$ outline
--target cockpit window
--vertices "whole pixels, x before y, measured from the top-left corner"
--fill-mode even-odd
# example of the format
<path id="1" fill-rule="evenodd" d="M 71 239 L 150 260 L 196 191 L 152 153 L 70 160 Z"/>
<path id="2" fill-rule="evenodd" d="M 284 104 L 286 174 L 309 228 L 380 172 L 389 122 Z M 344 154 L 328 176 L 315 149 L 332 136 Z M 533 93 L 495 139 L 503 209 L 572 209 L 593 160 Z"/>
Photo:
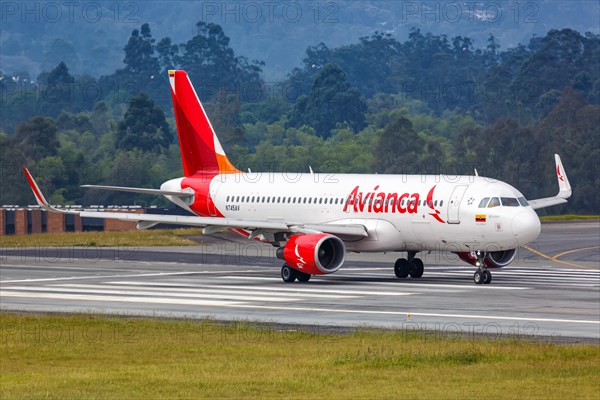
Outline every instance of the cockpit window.
<path id="1" fill-rule="evenodd" d="M 521 205 L 521 206 L 525 207 L 529 206 L 529 204 L 525 198 L 526 197 L 522 197 L 518 198 L 518 200 Z"/>
<path id="2" fill-rule="evenodd" d="M 484 197 L 480 202 L 478 208 L 484 208 L 486 207 L 488 203 L 490 198 L 488 197 Z"/>
<path id="3" fill-rule="evenodd" d="M 498 197 L 493 197 L 490 201 L 487 207 L 490 208 L 497 207 L 501 205 L 500 200 Z"/>
<path id="4" fill-rule="evenodd" d="M 515 198 L 503 197 L 501 198 L 502 204 L 503 206 L 512 207 L 518 207 L 520 206 L 519 201 Z"/>

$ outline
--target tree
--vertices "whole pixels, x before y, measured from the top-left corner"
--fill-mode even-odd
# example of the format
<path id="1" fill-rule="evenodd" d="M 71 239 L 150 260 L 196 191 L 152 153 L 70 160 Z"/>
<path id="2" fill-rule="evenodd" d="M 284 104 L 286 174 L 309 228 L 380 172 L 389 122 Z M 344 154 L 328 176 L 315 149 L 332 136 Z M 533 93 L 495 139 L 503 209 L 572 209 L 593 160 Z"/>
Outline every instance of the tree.
<path id="1" fill-rule="evenodd" d="M 240 102 L 238 97 L 232 94 L 227 96 L 227 90 L 221 89 L 217 96 L 215 96 L 212 102 L 206 104 L 208 114 L 210 115 L 211 123 L 217 133 L 219 140 L 225 151 L 229 154 L 235 145 L 242 146 L 246 146 L 245 134 L 240 119 Z M 232 162 L 237 162 L 233 158 Z"/>
<path id="2" fill-rule="evenodd" d="M 136 148 L 145 151 L 160 152 L 169 146 L 172 142 L 174 137 L 166 121 L 164 114 L 145 93 L 141 93 L 131 98 L 123 120 L 118 125 L 118 130 L 116 140 L 116 147 L 120 149 L 131 150 Z"/>
<path id="3" fill-rule="evenodd" d="M 167 37 L 160 40 L 156 46 L 156 51 L 158 54 L 158 59 L 162 70 L 162 74 L 171 69 L 175 69 L 176 64 L 176 60 L 178 56 L 179 50 L 179 45 L 173 44 L 171 38 Z"/>
<path id="4" fill-rule="evenodd" d="M 56 155 L 59 144 L 57 137 L 57 127 L 55 122 L 52 118 L 40 116 L 35 116 L 26 122 L 22 122 L 17 126 L 16 131 L 15 139 L 20 145 L 26 155 L 31 159 L 38 160 L 48 156 L 52 156 Z"/>
<path id="5" fill-rule="evenodd" d="M 318 136 L 329 137 L 337 123 L 345 123 L 356 132 L 362 129 L 365 125 L 365 114 L 367 107 L 365 101 L 361 98 L 360 93 L 347 82 L 345 72 L 336 64 L 327 64 L 315 75 L 309 96 L 300 98 L 291 112 L 287 127 L 299 127 L 303 125 L 309 125 L 315 128 Z"/>
<path id="6" fill-rule="evenodd" d="M 244 85 L 252 82 L 262 85 L 260 77 L 264 63 L 256 61 L 250 62 L 242 57 L 236 57 L 233 50 L 229 45 L 230 39 L 225 34 L 221 26 L 213 23 L 206 23 L 201 21 L 196 24 L 197 30 L 196 36 L 180 46 L 183 51 L 182 56 L 174 58 L 176 62 L 187 71 L 193 81 L 202 82 L 202 89 L 198 94 L 203 99 L 208 99 L 217 93 L 222 88 L 238 90 Z"/>
<path id="7" fill-rule="evenodd" d="M 145 78 L 159 73 L 160 70 L 158 61 L 154 54 L 154 40 L 152 37 L 150 28 L 148 23 L 141 25 L 141 32 L 136 29 L 133 30 L 128 42 L 124 48 L 125 56 L 123 61 L 125 64 L 124 73 L 133 76 L 138 75 L 145 75 Z"/>
<path id="8" fill-rule="evenodd" d="M 406 174 L 415 173 L 418 168 L 419 154 L 423 148 L 424 142 L 418 135 L 414 129 L 411 121 L 404 117 L 400 117 L 388 125 L 383 131 L 375 147 L 374 167 L 377 172 L 386 173 Z"/>

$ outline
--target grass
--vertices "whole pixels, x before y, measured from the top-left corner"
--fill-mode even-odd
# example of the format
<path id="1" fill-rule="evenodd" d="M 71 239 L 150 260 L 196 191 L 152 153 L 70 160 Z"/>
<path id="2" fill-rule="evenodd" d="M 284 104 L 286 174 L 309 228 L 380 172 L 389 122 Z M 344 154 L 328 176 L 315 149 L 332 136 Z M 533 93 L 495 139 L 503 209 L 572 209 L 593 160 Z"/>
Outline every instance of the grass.
<path id="1" fill-rule="evenodd" d="M 142 230 L 119 232 L 71 232 L 51 234 L 35 234 L 20 236 L 10 235 L 0 236 L 0 247 L 13 247 L 22 246 L 26 247 L 43 246 L 82 246 L 89 247 L 98 246 L 102 247 L 115 246 L 189 246 L 198 244 L 184 237 L 190 235 L 201 235 L 201 229 L 163 229 L 161 230 Z"/>
<path id="2" fill-rule="evenodd" d="M 568 221 L 579 220 L 596 220 L 600 219 L 600 215 L 579 215 L 567 214 L 565 215 L 551 215 L 541 216 L 540 219 L 543 222 Z"/>
<path id="3" fill-rule="evenodd" d="M 316 333 L 281 331 L 274 327 L 258 327 L 244 323 L 219 324 L 211 321 L 165 320 L 92 316 L 28 315 L 0 313 L 0 398 L 120 399 L 125 398 L 228 398 L 352 399 L 445 398 L 551 399 L 576 398 L 598 399 L 600 395 L 600 347 L 596 345 L 563 345 L 503 339 L 443 338 L 427 333 L 363 330 L 348 334 Z"/>

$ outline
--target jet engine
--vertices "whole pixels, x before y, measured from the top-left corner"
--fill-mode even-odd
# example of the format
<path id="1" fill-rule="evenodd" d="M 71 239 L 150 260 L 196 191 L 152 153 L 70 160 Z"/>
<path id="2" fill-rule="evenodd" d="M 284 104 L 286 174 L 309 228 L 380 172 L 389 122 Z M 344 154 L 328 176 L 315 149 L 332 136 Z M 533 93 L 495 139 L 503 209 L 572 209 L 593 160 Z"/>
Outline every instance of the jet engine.
<path id="1" fill-rule="evenodd" d="M 291 236 L 284 247 L 279 248 L 276 253 L 278 258 L 283 259 L 291 267 L 304 273 L 312 275 L 329 274 L 337 271 L 345 261 L 346 249 L 342 240 L 335 236 L 323 233 L 321 234 L 302 234 Z"/>
<path id="2" fill-rule="evenodd" d="M 514 259 L 516 254 L 516 249 L 510 249 L 508 250 L 504 250 L 488 252 L 485 255 L 484 259 L 484 263 L 487 268 L 501 268 L 506 266 L 511 263 Z M 469 252 L 458 252 L 457 255 L 464 261 L 472 265 L 476 266 L 477 257 L 473 254 Z"/>

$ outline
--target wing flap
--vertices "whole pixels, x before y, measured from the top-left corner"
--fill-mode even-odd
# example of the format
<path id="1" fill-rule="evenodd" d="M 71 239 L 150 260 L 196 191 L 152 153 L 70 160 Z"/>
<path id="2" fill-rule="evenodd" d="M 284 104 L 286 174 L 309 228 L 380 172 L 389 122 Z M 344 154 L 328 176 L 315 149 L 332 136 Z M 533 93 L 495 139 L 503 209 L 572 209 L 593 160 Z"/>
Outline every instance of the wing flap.
<path id="1" fill-rule="evenodd" d="M 157 223 L 205 227 L 208 226 L 220 226 L 226 228 L 257 229 L 256 228 L 284 231 L 288 231 L 288 225 L 283 222 L 277 221 L 259 221 L 212 217 L 182 216 L 175 215 L 153 214 L 122 213 L 118 212 L 88 211 L 82 211 L 78 213 L 82 217 L 109 219 L 115 219 L 129 221 Z"/>
<path id="2" fill-rule="evenodd" d="M 367 229 L 364 225 L 356 224 L 304 224 L 306 225 L 301 225 L 301 227 L 308 230 L 312 230 L 335 235 L 343 235 L 354 236 L 367 237 L 368 235 Z"/>

